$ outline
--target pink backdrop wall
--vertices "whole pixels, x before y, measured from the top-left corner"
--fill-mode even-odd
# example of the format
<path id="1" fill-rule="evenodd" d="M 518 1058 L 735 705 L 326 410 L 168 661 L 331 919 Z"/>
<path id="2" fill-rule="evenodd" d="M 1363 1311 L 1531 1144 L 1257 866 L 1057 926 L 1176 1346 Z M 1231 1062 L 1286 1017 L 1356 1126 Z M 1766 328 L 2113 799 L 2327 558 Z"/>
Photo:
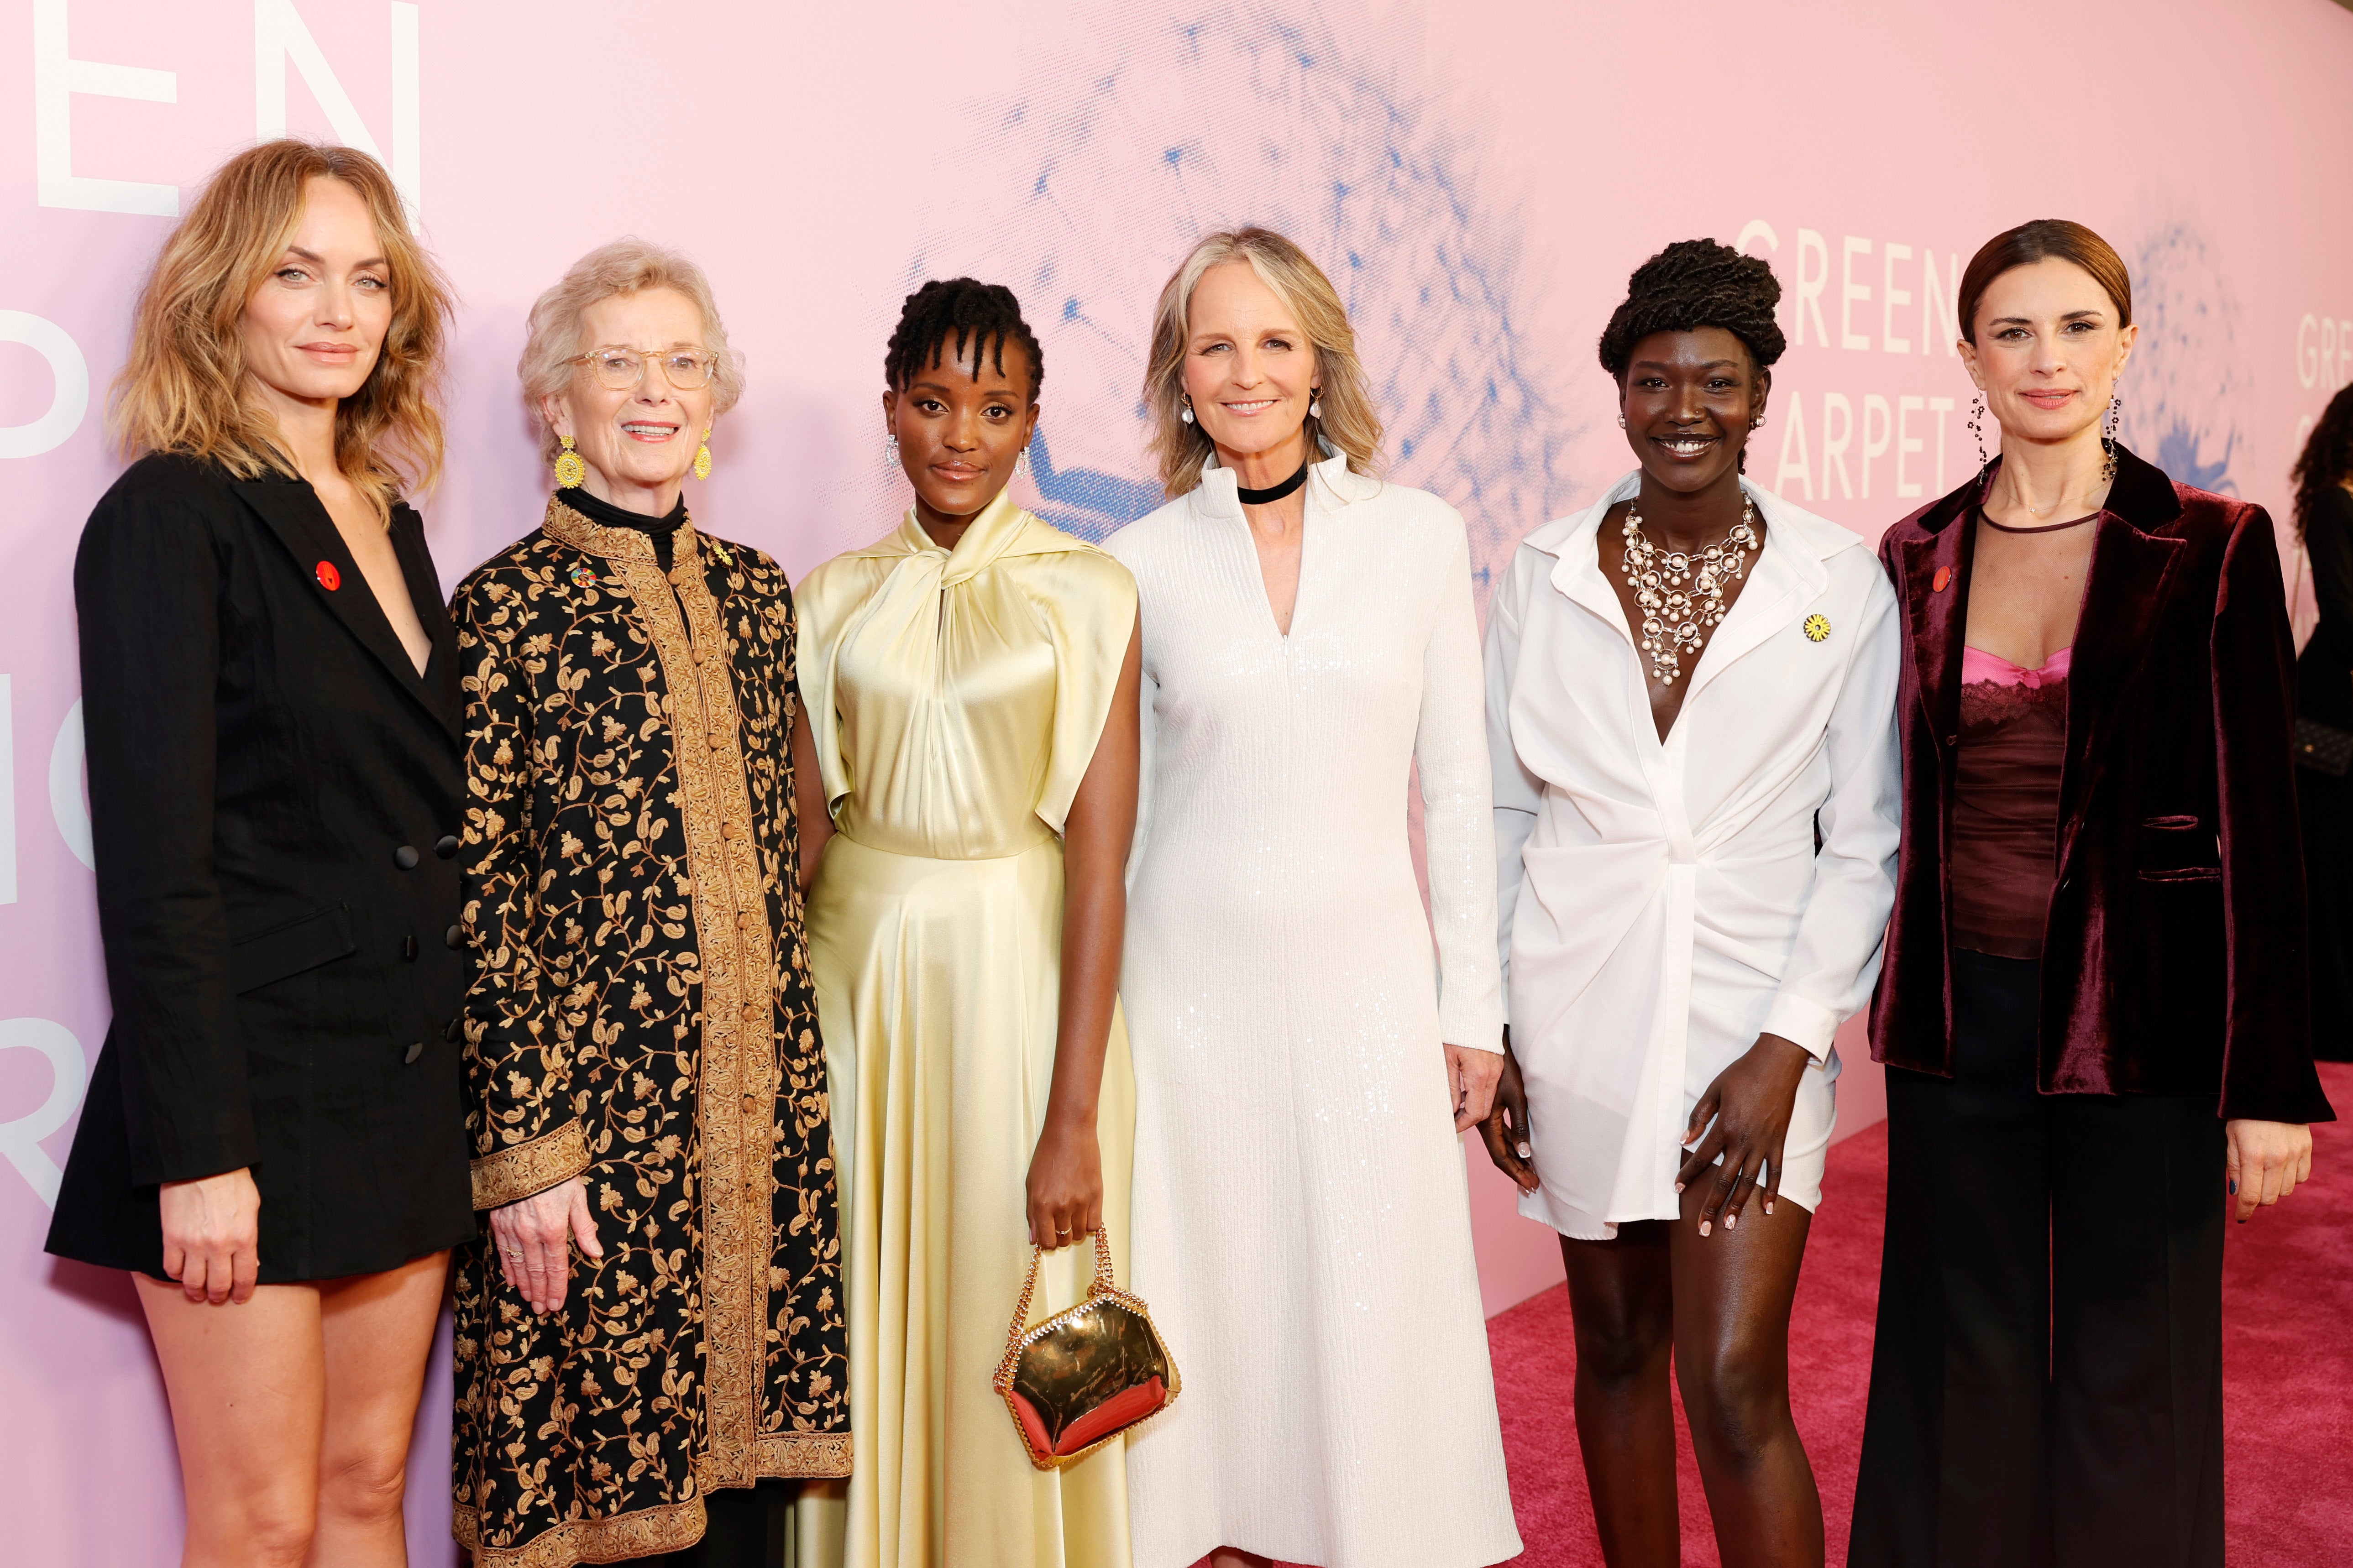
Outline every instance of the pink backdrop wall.
<path id="1" fill-rule="evenodd" d="M 1462 507 L 1485 574 L 1529 526 L 1586 502 L 1630 465 L 1590 346 L 1632 266 L 1668 239 L 1709 233 L 1772 258 L 1788 292 L 1773 419 L 1752 449 L 1755 478 L 1868 535 L 1964 477 L 1973 460 L 1949 303 L 1959 264 L 1991 232 L 2034 215 L 2079 217 L 2111 237 L 2134 267 L 2145 338 L 2125 387 L 2126 440 L 2172 471 L 2284 508 L 2286 469 L 2312 416 L 2353 371 L 2353 218 L 2345 203 L 2353 124 L 2353 17 L 2324 0 L 1862 5 L 1816 0 L 1675 12 L 1600 4 L 1140 4 L 646 6 L 474 0 L 0 0 L 0 1410 L 12 1561 L 141 1565 L 172 1561 L 180 1501 L 157 1376 L 125 1281 L 40 1255 L 53 1186 L 105 1023 L 80 775 L 69 566 L 80 521 L 118 468 L 102 437 L 103 389 L 121 361 L 132 296 L 174 214 L 219 157 L 278 128 L 374 145 L 400 176 L 466 300 L 453 361 L 451 472 L 424 510 L 446 582 L 534 522 L 545 486 L 511 374 L 528 302 L 586 247 L 628 231 L 689 247 L 707 264 L 750 369 L 751 393 L 719 432 L 697 517 L 774 551 L 797 573 L 881 531 L 903 500 L 876 413 L 881 349 L 902 294 L 923 277 L 969 270 L 1012 283 L 1041 331 L 1049 367 L 1039 509 L 1095 536 L 1149 506 L 1135 397 L 1149 302 L 1189 237 L 1240 219 L 1277 223 L 1309 245 L 1346 291 L 1390 414 L 1397 475 Z M 1474 1216 L 1491 1310 L 1558 1279 L 1557 1253 L 1474 1159 Z M 413 1561 L 448 1563 L 440 1373 L 415 1460 Z M 1878 1083 L 1850 1031 L 1847 1126 L 1876 1115 Z"/>

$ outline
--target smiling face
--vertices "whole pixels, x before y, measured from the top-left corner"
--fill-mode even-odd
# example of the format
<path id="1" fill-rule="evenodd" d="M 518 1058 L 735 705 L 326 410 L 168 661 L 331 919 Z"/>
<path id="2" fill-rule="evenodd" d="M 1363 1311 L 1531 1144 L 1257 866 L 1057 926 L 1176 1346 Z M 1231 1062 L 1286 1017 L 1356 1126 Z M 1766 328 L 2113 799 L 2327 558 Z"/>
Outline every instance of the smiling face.
<path id="1" fill-rule="evenodd" d="M 691 298 L 672 289 L 649 289 L 637 293 L 607 296 L 587 308 L 581 316 L 583 352 L 615 347 L 631 350 L 645 364 L 637 386 L 617 390 L 606 387 L 585 364 L 576 366 L 564 391 L 544 400 L 543 412 L 558 436 L 571 436 L 591 473 L 585 488 L 607 500 L 650 515 L 667 514 L 712 421 L 714 395 L 712 385 L 684 391 L 671 384 L 659 362 L 667 350 L 707 350 L 702 313 Z"/>
<path id="2" fill-rule="evenodd" d="M 1721 327 L 1704 327 L 1691 331 L 1653 333 L 1634 344 L 1620 395 L 1627 438 L 1649 480 L 1670 490 L 1689 495 L 1736 476 L 1751 428 L 1764 416 L 1771 374 L 1755 366 L 1749 350 L 1737 335 Z"/>
<path id="3" fill-rule="evenodd" d="M 1016 340 L 983 340 L 976 334 L 967 338 L 961 359 L 943 353 L 938 364 L 919 366 L 906 388 L 885 391 L 882 401 L 889 432 L 896 439 L 901 462 L 916 491 L 919 513 L 926 523 L 951 525 L 969 520 L 993 501 L 1013 477 L 1018 458 L 1029 441 L 1038 421 L 1039 406 L 1029 401 L 1030 368 L 1029 352 Z"/>
<path id="4" fill-rule="evenodd" d="M 2083 437 L 2099 426 L 2118 378 L 2129 358 L 2138 328 L 2122 325 L 2116 304 L 2092 274 L 2068 259 L 2048 258 L 2002 272 L 1988 286 L 1978 306 L 1974 344 L 1965 339 L 1957 345 L 1968 369 L 2005 435 L 2038 444 L 2060 444 Z"/>
<path id="5" fill-rule="evenodd" d="M 391 273 L 369 211 L 361 195 L 340 180 L 316 176 L 306 183 L 302 216 L 278 264 L 248 300 L 242 321 L 242 346 L 251 385 L 262 402 L 274 405 L 329 406 L 360 391 L 375 364 L 393 314 Z"/>
<path id="6" fill-rule="evenodd" d="M 1307 456 L 1303 426 L 1321 379 L 1313 344 L 1282 299 L 1243 260 L 1216 266 L 1202 275 L 1189 300 L 1187 346 L 1183 366 L 1183 384 L 1198 425 L 1219 449 L 1220 462 L 1229 468 L 1271 470 L 1251 483 L 1263 484 L 1286 479 Z"/>

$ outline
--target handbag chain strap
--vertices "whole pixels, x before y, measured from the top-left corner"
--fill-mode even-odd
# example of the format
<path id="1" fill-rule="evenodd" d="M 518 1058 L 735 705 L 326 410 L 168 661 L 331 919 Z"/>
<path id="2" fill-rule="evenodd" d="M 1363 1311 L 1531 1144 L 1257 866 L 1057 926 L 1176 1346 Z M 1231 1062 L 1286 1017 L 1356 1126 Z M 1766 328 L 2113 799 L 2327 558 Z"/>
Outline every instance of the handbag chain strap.
<path id="1" fill-rule="evenodd" d="M 1044 1249 L 1033 1245 L 1031 1260 L 1008 1334 L 1008 1353 L 1018 1349 L 1020 1339 L 1027 1328 Z M 1095 1268 L 1089 1299 L 1115 1292 L 1116 1287 L 1106 1228 L 1099 1226 L 1091 1234 L 1094 1247 Z"/>

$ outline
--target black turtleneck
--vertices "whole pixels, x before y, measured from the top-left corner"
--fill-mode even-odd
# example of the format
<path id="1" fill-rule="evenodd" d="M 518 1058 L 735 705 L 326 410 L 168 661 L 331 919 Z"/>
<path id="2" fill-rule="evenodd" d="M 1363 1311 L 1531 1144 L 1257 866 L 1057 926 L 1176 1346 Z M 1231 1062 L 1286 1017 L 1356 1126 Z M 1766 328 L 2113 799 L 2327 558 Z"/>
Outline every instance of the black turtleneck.
<path id="1" fill-rule="evenodd" d="M 659 518 L 620 508 L 590 493 L 584 486 L 564 489 L 560 494 L 564 504 L 593 522 L 602 526 L 629 530 L 648 535 L 654 544 L 658 563 L 666 574 L 671 569 L 673 539 L 678 528 L 688 520 L 683 493 L 667 516 Z"/>

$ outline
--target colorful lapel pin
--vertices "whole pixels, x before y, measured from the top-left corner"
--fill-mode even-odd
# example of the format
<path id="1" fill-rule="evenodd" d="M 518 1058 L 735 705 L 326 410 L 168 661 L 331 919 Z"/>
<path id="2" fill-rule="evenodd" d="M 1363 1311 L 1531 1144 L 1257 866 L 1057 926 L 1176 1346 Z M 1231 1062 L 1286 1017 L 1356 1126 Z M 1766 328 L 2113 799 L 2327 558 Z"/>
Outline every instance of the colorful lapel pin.
<path id="1" fill-rule="evenodd" d="M 1827 617 L 1819 613 L 1808 616 L 1802 624 L 1802 628 L 1806 637 L 1816 644 L 1826 640 L 1831 634 L 1831 626 Z"/>
<path id="2" fill-rule="evenodd" d="M 1932 592 L 1941 593 L 1948 587 L 1953 576 L 1953 569 L 1948 565 L 1938 567 L 1934 576 L 1932 585 Z"/>
<path id="3" fill-rule="evenodd" d="M 597 585 L 598 578 L 583 563 L 575 563 L 570 568 L 568 574 L 569 579 L 576 587 L 592 587 Z"/>
<path id="4" fill-rule="evenodd" d="M 322 559 L 314 569 L 315 579 L 324 590 L 334 593 L 340 588 L 341 577 L 339 570 L 334 563 Z"/>

